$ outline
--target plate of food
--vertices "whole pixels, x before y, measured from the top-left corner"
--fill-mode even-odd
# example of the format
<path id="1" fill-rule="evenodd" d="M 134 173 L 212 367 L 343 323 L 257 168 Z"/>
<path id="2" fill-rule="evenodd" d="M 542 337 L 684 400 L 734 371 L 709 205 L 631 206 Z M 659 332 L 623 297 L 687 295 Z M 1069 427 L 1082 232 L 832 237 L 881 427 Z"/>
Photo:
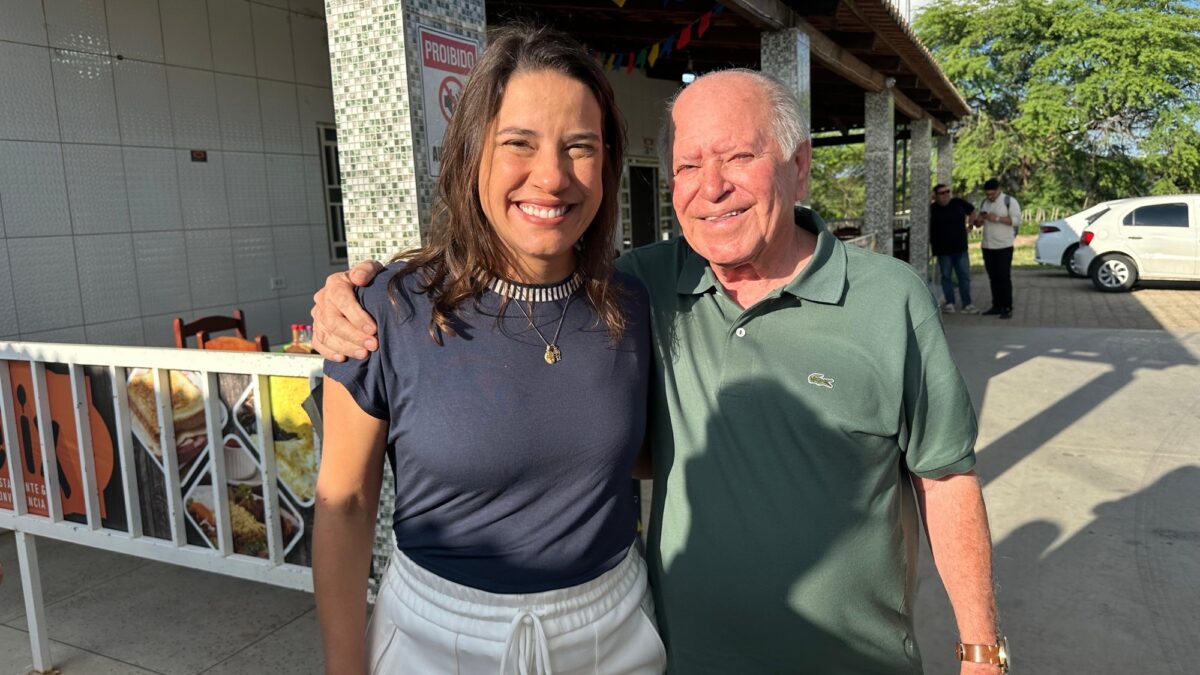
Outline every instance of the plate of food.
<path id="1" fill-rule="evenodd" d="M 175 433 L 176 456 L 185 483 L 200 462 L 195 461 L 208 445 L 204 401 L 199 374 L 193 371 L 170 370 L 169 383 L 173 426 Z M 127 389 L 132 431 L 135 437 L 149 452 L 161 466 L 163 459 L 163 451 L 161 445 L 161 428 L 159 423 L 152 369 L 131 369 Z M 219 426 L 224 427 L 228 418 L 228 411 L 218 398 L 217 405 L 221 417 Z"/>
<path id="2" fill-rule="evenodd" d="M 247 484 L 229 484 L 227 488 L 231 522 L 234 553 L 264 559 L 268 557 L 264 505 L 260 487 Z M 185 507 L 189 521 L 201 534 L 210 547 L 217 548 L 217 531 L 212 486 L 208 483 L 198 483 L 185 498 Z M 282 529 L 283 555 L 287 556 L 303 536 L 304 522 L 285 499 L 279 499 L 280 522 Z"/>
<path id="3" fill-rule="evenodd" d="M 277 471 L 284 487 L 300 506 L 307 507 L 314 503 L 316 482 L 319 463 L 319 450 L 310 420 L 302 405 L 311 392 L 308 379 L 295 377 L 270 377 L 272 424 Z M 234 423 L 252 443 L 258 439 L 258 427 L 252 386 L 248 387 L 234 407 Z"/>

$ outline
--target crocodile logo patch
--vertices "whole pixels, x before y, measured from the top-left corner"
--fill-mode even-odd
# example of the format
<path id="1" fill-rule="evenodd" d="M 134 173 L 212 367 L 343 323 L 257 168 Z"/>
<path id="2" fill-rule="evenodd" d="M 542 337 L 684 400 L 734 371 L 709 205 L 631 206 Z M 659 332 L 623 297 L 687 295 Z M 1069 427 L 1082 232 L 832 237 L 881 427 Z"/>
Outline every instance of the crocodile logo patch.
<path id="1" fill-rule="evenodd" d="M 835 380 L 821 373 L 811 373 L 807 379 L 808 383 L 817 386 L 832 389 L 834 384 Z"/>

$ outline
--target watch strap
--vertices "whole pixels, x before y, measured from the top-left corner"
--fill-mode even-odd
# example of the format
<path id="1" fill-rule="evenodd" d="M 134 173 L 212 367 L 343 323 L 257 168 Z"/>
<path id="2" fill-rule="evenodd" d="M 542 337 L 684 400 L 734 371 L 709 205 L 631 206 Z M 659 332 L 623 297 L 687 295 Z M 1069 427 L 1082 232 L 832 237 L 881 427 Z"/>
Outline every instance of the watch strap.
<path id="1" fill-rule="evenodd" d="M 961 661 L 1000 666 L 1002 672 L 1008 672 L 1006 641 L 1002 638 L 995 644 L 972 644 L 958 643 L 956 647 L 956 659 Z"/>

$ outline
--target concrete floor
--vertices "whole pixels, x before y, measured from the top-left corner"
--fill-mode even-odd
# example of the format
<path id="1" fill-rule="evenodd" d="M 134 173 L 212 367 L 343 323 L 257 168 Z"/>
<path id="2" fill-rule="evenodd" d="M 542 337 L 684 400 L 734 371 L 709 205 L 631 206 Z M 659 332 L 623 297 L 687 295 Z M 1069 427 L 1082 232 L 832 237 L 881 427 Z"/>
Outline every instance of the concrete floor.
<path id="1" fill-rule="evenodd" d="M 953 322 L 947 332 L 980 414 L 979 469 L 991 513 L 1002 623 L 1011 640 L 1017 673 L 1185 673 L 1192 642 L 1200 632 L 1200 387 L 1200 332 L 1020 327 L 972 317 L 970 323 Z M 320 674 L 321 654 L 311 596 L 41 539 L 39 550 L 54 657 L 64 675 L 137 674 Z M 8 576 L 0 587 L 0 675 L 23 675 L 31 663 L 12 534 L 0 534 L 0 556 Z M 956 633 L 945 595 L 925 554 L 918 608 L 919 637 L 929 674 L 957 672 L 952 655 Z"/>

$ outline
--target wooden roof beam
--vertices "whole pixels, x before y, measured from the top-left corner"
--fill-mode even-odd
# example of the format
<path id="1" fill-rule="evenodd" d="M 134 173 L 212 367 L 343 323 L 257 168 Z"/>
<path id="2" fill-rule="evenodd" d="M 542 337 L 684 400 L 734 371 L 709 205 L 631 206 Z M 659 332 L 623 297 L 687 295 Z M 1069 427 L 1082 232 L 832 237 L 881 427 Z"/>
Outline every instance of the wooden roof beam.
<path id="1" fill-rule="evenodd" d="M 807 22 L 779 0 L 726 0 L 724 4 L 763 31 L 775 31 L 794 26 L 809 36 L 810 54 L 828 68 L 867 91 L 878 92 L 887 87 L 887 78 Z M 927 115 L 922 108 L 893 86 L 892 92 L 897 110 L 910 119 L 921 119 Z M 934 129 L 941 134 L 947 133 L 945 125 L 936 118 L 931 118 Z"/>

